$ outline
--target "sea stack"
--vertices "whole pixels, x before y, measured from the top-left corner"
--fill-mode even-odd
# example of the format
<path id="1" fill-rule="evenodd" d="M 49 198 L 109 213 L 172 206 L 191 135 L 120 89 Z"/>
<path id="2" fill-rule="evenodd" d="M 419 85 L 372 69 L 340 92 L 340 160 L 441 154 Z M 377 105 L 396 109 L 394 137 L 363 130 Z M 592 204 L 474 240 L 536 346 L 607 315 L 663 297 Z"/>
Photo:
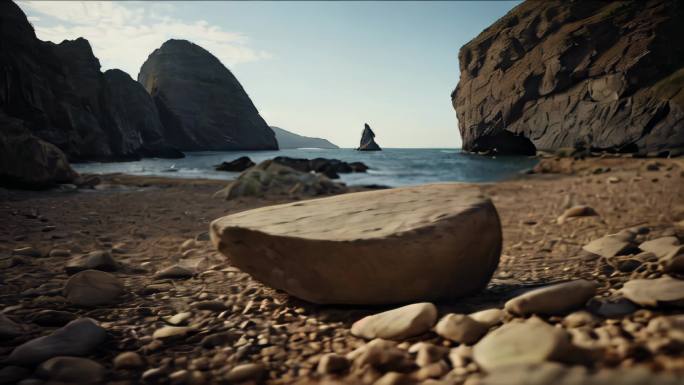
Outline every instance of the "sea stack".
<path id="1" fill-rule="evenodd" d="M 359 151 L 380 151 L 381 149 L 379 145 L 374 141 L 375 134 L 366 122 L 365 125 L 360 143 L 360 146 L 356 149 Z"/>
<path id="2" fill-rule="evenodd" d="M 566 148 L 659 155 L 676 155 L 684 151 L 684 98 L 681 84 L 684 80 L 684 50 L 672 43 L 684 35 L 684 2 L 673 0 L 651 0 L 647 1 L 613 2 L 592 1 L 578 2 L 548 1 L 525 1 L 460 49 L 460 81 L 451 96 L 463 142 L 463 149 L 468 151 L 531 154 L 535 147 L 540 150 L 555 150 Z"/>
<path id="3" fill-rule="evenodd" d="M 278 146 L 274 133 L 268 126 L 235 76 L 211 53 L 190 41 L 173 39 L 167 41 L 158 49 L 152 52 L 141 68 L 138 80 L 152 96 L 159 111 L 160 117 L 165 129 L 165 138 L 179 149 L 191 151 L 214 150 L 277 150 Z"/>

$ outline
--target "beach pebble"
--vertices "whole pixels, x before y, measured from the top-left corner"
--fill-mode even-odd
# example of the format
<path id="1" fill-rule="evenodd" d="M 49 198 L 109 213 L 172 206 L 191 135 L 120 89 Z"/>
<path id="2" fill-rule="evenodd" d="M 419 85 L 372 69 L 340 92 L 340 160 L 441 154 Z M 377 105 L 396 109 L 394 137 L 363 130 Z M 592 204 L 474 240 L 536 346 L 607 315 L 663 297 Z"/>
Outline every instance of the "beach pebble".
<path id="1" fill-rule="evenodd" d="M 60 327 L 63 326 L 77 318 L 77 316 L 71 312 L 54 310 L 46 309 L 47 310 L 42 310 L 35 313 L 31 315 L 31 321 L 36 324 L 42 326 L 52 327 L 56 326 Z"/>
<path id="2" fill-rule="evenodd" d="M 626 282 L 620 291 L 629 300 L 643 306 L 657 306 L 660 304 L 664 304 L 676 306 L 684 306 L 684 280 L 675 279 L 669 276 L 665 276 L 657 279 L 637 279 Z"/>
<path id="3" fill-rule="evenodd" d="M 57 382 L 78 383 L 96 383 L 100 382 L 104 379 L 105 369 L 101 364 L 86 358 L 62 356 L 58 356 L 49 359 L 41 364 L 36 371 L 37 376 L 44 379 Z"/>
<path id="4" fill-rule="evenodd" d="M 473 357 L 475 362 L 486 371 L 502 366 L 540 363 L 551 360 L 561 360 L 567 357 L 572 351 L 569 335 L 561 329 L 552 326 L 538 318 L 533 318 L 520 322 L 511 322 L 504 325 L 488 334 L 473 347 Z"/>
<path id="5" fill-rule="evenodd" d="M 15 364 L 24 365 L 35 365 L 55 356 L 84 356 L 89 354 L 101 344 L 107 337 L 106 331 L 90 318 L 81 318 L 71 322 L 62 328 L 56 330 L 49 335 L 33 339 L 15 348 L 9 356 L 8 361 Z"/>
<path id="6" fill-rule="evenodd" d="M 469 314 L 470 318 L 476 321 L 491 327 L 495 326 L 503 322 L 504 316 L 504 311 L 500 309 L 496 308 L 489 309 L 483 310 Z"/>
<path id="7" fill-rule="evenodd" d="M 564 317 L 562 323 L 566 328 L 572 328 L 586 326 L 592 326 L 596 325 L 599 321 L 595 316 L 590 313 L 586 311 L 577 311 L 572 313 L 571 313 Z"/>
<path id="8" fill-rule="evenodd" d="M 635 234 L 625 231 L 615 234 L 611 234 L 595 240 L 583 246 L 583 250 L 595 254 L 602 256 L 606 258 L 611 258 L 620 255 L 626 254 L 637 249 L 633 243 L 634 235 Z"/>
<path id="9" fill-rule="evenodd" d="M 598 214 L 592 207 L 584 205 L 578 205 L 569 208 L 562 213 L 557 219 L 557 224 L 563 224 L 568 218 L 579 217 L 593 216 L 597 216 Z"/>
<path id="10" fill-rule="evenodd" d="M 191 306 L 197 310 L 203 310 L 217 312 L 228 310 L 230 308 L 224 302 L 218 301 L 200 301 L 195 303 Z"/>
<path id="11" fill-rule="evenodd" d="M 350 361 L 345 357 L 341 355 L 334 353 L 327 353 L 322 356 L 318 364 L 317 368 L 317 372 L 321 374 L 325 374 L 340 373 L 346 371 L 350 366 Z"/>
<path id="12" fill-rule="evenodd" d="M 68 261 L 65 267 L 66 274 L 74 274 L 78 272 L 86 270 L 115 271 L 119 265 L 107 250 L 96 250 L 84 255 L 75 257 Z"/>
<path id="13" fill-rule="evenodd" d="M 402 340 L 414 336 L 422 334 L 430 330 L 435 323 L 437 318 L 437 308 L 431 303 L 416 303 L 366 317 L 356 322 L 352 325 L 351 332 L 354 336 L 370 339 L 378 338 L 396 340 Z"/>
<path id="14" fill-rule="evenodd" d="M 75 305 L 88 307 L 112 304 L 117 302 L 120 296 L 124 294 L 124 286 L 114 275 L 98 270 L 87 270 L 77 273 L 68 279 L 63 290 L 67 301 Z"/>
<path id="15" fill-rule="evenodd" d="M 141 356 L 135 352 L 130 351 L 126 352 L 122 352 L 115 357 L 113 361 L 113 365 L 115 369 L 137 369 L 143 367 L 145 364 Z"/>
<path id="16" fill-rule="evenodd" d="M 190 327 L 172 326 L 165 326 L 154 331 L 153 336 L 154 339 L 160 339 L 164 340 L 165 339 L 180 338 L 186 336 L 190 332 L 194 330 Z"/>
<path id="17" fill-rule="evenodd" d="M 354 366 L 359 368 L 368 367 L 380 368 L 385 371 L 400 370 L 413 366 L 413 361 L 406 350 L 398 348 L 396 342 L 382 339 L 375 339 L 347 354 L 346 357 L 354 362 Z"/>
<path id="18" fill-rule="evenodd" d="M 168 323 L 174 326 L 177 326 L 186 324 L 188 320 L 192 317 L 192 313 L 190 312 L 181 312 L 169 317 L 165 317 L 164 320 Z"/>
<path id="19" fill-rule="evenodd" d="M 424 367 L 439 361 L 443 359 L 448 353 L 449 349 L 445 347 L 439 346 L 429 343 L 424 342 L 420 342 L 413 345 L 408 349 L 409 353 L 416 353 L 416 358 L 415 363 L 420 367 Z"/>
<path id="20" fill-rule="evenodd" d="M 469 345 L 478 341 L 489 330 L 489 326 L 474 320 L 470 316 L 461 314 L 455 314 L 448 314 L 441 318 L 434 328 L 436 333 L 442 337 L 453 341 Z"/>
<path id="21" fill-rule="evenodd" d="M 196 239 L 188 239 L 182 243 L 180 247 L 180 252 L 184 252 L 195 248 L 198 246 L 196 241 L 194 240 Z"/>
<path id="22" fill-rule="evenodd" d="M 532 314 L 555 315 L 563 315 L 570 311 L 584 306 L 586 302 L 596 294 L 597 285 L 593 282 L 581 280 L 567 282 L 544 287 L 527 292 L 506 302 L 505 309 L 511 313 L 524 316 Z"/>
<path id="23" fill-rule="evenodd" d="M 249 381 L 249 380 L 258 381 L 263 377 L 266 372 L 266 368 L 261 364 L 251 363 L 243 364 L 236 366 L 223 376 L 222 380 L 231 383 L 239 383 Z"/>
<path id="24" fill-rule="evenodd" d="M 30 257 L 41 257 L 43 253 L 39 250 L 31 246 L 26 246 L 28 247 L 23 247 L 14 249 L 12 252 L 13 255 L 25 256 Z"/>
<path id="25" fill-rule="evenodd" d="M 23 330 L 21 326 L 13 321 L 1 312 L 0 315 L 0 336 L 4 339 L 9 339 L 23 334 Z"/>
<path id="26" fill-rule="evenodd" d="M 49 256 L 52 257 L 67 257 L 71 255 L 71 251 L 66 249 L 52 249 L 51 251 L 50 249 Z"/>
<path id="27" fill-rule="evenodd" d="M 616 298 L 600 299 L 594 298 L 587 303 L 587 309 L 595 315 L 607 318 L 620 318 L 631 314 L 638 310 L 638 308 L 634 303 L 627 299 L 622 297 Z"/>
<path id="28" fill-rule="evenodd" d="M 183 267 L 179 265 L 173 265 L 168 267 L 157 272 L 154 277 L 158 279 L 162 279 L 166 278 L 173 279 L 184 279 L 191 278 L 194 272 L 187 268 Z"/>

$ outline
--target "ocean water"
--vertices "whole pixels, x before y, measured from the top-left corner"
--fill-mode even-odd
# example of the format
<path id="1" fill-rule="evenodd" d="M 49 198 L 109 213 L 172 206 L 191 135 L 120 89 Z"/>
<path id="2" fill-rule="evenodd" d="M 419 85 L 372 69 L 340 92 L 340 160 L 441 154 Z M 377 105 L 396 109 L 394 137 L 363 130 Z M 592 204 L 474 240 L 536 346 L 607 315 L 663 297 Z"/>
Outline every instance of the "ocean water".
<path id="1" fill-rule="evenodd" d="M 137 175 L 160 176 L 179 178 L 205 178 L 227 180 L 234 179 L 239 173 L 215 171 L 213 166 L 224 161 L 229 161 L 242 156 L 249 156 L 255 163 L 278 156 L 285 156 L 311 159 L 317 157 L 334 158 L 349 162 L 360 161 L 371 167 L 366 173 L 340 174 L 342 181 L 349 185 L 380 184 L 394 187 L 427 183 L 457 181 L 464 182 L 486 182 L 502 180 L 513 177 L 535 165 L 537 160 L 527 157 L 498 157 L 492 158 L 464 153 L 457 149 L 400 149 L 388 148 L 378 152 L 362 152 L 351 149 L 291 149 L 275 151 L 187 152 L 185 159 L 144 159 L 140 161 L 108 163 L 80 163 L 72 165 L 80 173 L 124 173 Z"/>

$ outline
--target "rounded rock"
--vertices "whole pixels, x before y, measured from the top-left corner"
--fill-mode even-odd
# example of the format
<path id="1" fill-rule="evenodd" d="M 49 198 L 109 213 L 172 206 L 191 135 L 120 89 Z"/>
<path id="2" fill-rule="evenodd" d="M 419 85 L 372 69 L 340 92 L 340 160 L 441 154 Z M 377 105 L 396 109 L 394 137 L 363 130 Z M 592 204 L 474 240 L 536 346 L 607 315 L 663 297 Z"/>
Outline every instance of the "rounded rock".
<path id="1" fill-rule="evenodd" d="M 98 270 L 86 270 L 75 274 L 67 281 L 64 287 L 64 294 L 68 302 L 76 305 L 88 307 L 112 304 L 117 302 L 120 296 L 124 294 L 124 286 L 114 275 Z"/>

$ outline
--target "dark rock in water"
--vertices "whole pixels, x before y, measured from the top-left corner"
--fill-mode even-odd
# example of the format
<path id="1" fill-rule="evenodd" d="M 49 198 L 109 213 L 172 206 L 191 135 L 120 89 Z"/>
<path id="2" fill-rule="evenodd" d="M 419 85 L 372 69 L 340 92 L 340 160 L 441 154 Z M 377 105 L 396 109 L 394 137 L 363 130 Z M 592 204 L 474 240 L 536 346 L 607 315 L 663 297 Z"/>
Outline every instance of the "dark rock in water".
<path id="1" fill-rule="evenodd" d="M 457 114 L 464 151 L 532 154 L 534 148 L 545 150 L 572 148 L 599 151 L 669 154 L 680 153 L 684 146 L 684 50 L 674 48 L 672 43 L 684 35 L 684 3 L 676 0 L 651 0 L 636 2 L 600 2 L 525 1 L 460 49 L 459 57 L 461 78 L 452 96 L 452 102 Z"/>
<path id="2" fill-rule="evenodd" d="M 363 151 L 380 151 L 381 149 L 379 145 L 374 141 L 375 134 L 366 122 L 360 143 L 360 145 L 356 150 Z"/>
<path id="3" fill-rule="evenodd" d="M 338 149 L 338 146 L 325 139 L 313 137 L 308 137 L 299 135 L 281 128 L 280 127 L 270 126 L 270 127 L 274 132 L 280 149 L 314 148 L 329 149 Z"/>
<path id="4" fill-rule="evenodd" d="M 248 157 L 244 156 L 239 158 L 238 158 L 229 162 L 223 162 L 215 167 L 215 170 L 220 171 L 241 172 L 255 165 L 255 163 Z"/>
<path id="5" fill-rule="evenodd" d="M 60 183 L 71 183 L 79 176 L 70 166 L 64 153 L 55 146 L 42 140 L 30 133 L 22 120 L 9 117 L 0 112 L 0 185 L 4 186 L 26 188 L 48 188 Z"/>
<path id="6" fill-rule="evenodd" d="M 339 177 L 338 173 L 344 173 L 365 172 L 369 167 L 361 162 L 355 162 L 349 163 L 336 159 L 318 158 L 310 159 L 285 157 L 281 156 L 273 159 L 274 162 L 291 168 L 301 172 L 314 172 L 323 174 L 332 179 L 337 179 Z"/>
<path id="7" fill-rule="evenodd" d="M 0 39 L 3 43 L 0 53 L 0 73 L 5 85 L 0 93 L 0 111 L 11 117 L 21 120 L 30 133 L 62 150 L 70 160 L 111 160 L 138 159 L 142 156 L 181 156 L 162 137 L 161 123 L 153 101 L 141 86 L 122 71 L 112 70 L 103 74 L 87 40 L 80 38 L 72 41 L 66 40 L 58 44 L 39 40 L 23 12 L 15 3 L 9 1 L 0 3 Z M 0 135 L 6 135 L 3 129 Z"/>
<path id="8" fill-rule="evenodd" d="M 274 133 L 267 125 L 238 81 L 228 69 L 213 55 L 201 47 L 188 41 L 172 39 L 166 42 L 158 49 L 151 53 L 138 74 L 138 80 L 152 96 L 159 111 L 164 128 L 164 138 L 174 146 L 182 150 L 273 150 L 278 148 Z"/>

